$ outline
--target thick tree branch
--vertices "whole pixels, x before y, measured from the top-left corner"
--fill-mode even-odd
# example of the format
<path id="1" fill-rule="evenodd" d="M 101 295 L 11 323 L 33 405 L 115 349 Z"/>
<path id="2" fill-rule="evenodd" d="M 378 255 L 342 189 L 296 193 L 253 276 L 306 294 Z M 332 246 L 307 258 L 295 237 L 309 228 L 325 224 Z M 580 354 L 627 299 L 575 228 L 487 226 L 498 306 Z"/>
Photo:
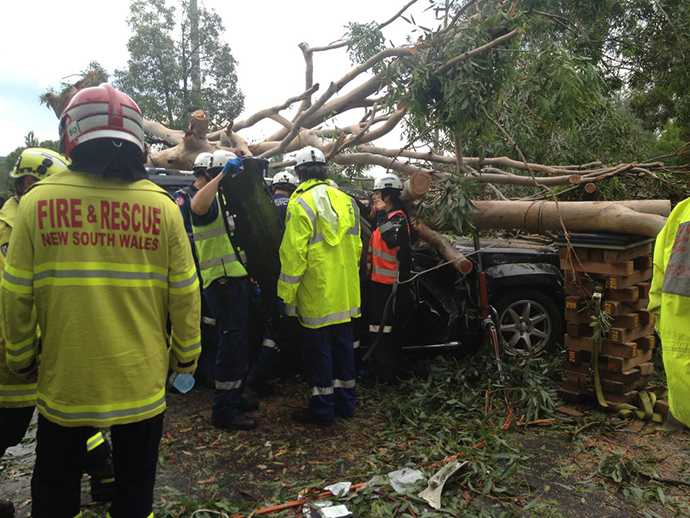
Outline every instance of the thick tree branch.
<path id="1" fill-rule="evenodd" d="M 483 53 L 507 41 L 520 34 L 520 28 L 517 28 L 507 34 L 495 39 L 488 43 L 453 58 L 442 65 L 438 70 L 439 74 L 453 66 L 475 56 Z"/>
<path id="2" fill-rule="evenodd" d="M 303 124 L 336 93 L 358 76 L 372 68 L 373 66 L 390 57 L 398 57 L 410 55 L 415 51 L 410 47 L 400 47 L 398 48 L 390 48 L 380 52 L 362 64 L 350 71 L 337 82 L 333 82 L 322 96 L 307 110 L 300 115 L 294 122 L 293 128 L 277 147 L 263 153 L 260 157 L 269 158 L 283 152 L 294 139 L 297 135 Z"/>

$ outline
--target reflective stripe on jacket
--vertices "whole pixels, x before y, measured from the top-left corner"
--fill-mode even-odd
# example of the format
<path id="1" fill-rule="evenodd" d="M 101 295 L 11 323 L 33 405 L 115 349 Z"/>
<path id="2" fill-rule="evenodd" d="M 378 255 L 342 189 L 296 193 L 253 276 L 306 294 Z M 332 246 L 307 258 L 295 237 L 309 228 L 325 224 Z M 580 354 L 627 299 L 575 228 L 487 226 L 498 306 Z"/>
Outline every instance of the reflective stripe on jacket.
<path id="1" fill-rule="evenodd" d="M 208 287 L 213 281 L 224 276 L 231 277 L 245 277 L 247 273 L 244 267 L 237 257 L 223 222 L 220 207 L 218 207 L 217 216 L 209 225 L 200 225 L 193 223 L 196 219 L 192 218 L 195 245 L 199 262 L 199 268 L 204 288 Z M 217 196 L 213 203 L 219 204 Z"/>
<path id="2" fill-rule="evenodd" d="M 281 272 L 278 284 L 278 295 L 286 304 L 286 311 L 289 315 L 298 317 L 302 325 L 309 328 L 318 328 L 349 321 L 360 316 L 359 260 L 362 246 L 360 235 L 359 211 L 355 202 L 347 195 L 320 180 L 308 180 L 300 185 L 291 197 L 288 207 L 285 234 L 280 248 Z"/>
<path id="3" fill-rule="evenodd" d="M 397 280 L 399 268 L 398 253 L 400 249 L 400 245 L 393 247 L 388 247 L 381 233 L 387 231 L 386 225 L 392 225 L 390 220 L 395 216 L 401 216 L 407 225 L 409 235 L 409 226 L 405 214 L 402 210 L 395 210 L 387 213 L 388 221 L 382 225 L 377 226 L 371 236 L 367 260 L 367 267 L 371 276 L 372 281 L 384 284 L 392 284 Z"/>
<path id="4" fill-rule="evenodd" d="M 35 406 L 36 402 L 36 381 L 27 382 L 17 377 L 10 372 L 5 362 L 6 348 L 2 333 L 0 333 L 0 408 L 14 408 Z M 0 212 L 0 273 L 3 268 L 18 206 L 18 202 L 12 196 L 5 203 Z"/>
<path id="5" fill-rule="evenodd" d="M 656 240 L 654 254 L 653 277 L 650 292 L 648 309 L 656 318 L 655 326 L 663 346 L 663 361 L 668 384 L 670 410 L 675 417 L 686 425 L 690 425 L 690 328 L 687 323 L 690 312 L 690 200 L 685 200 L 675 207 Z"/>
<path id="6" fill-rule="evenodd" d="M 38 354 L 36 322 L 43 333 L 37 399 L 38 411 L 49 420 L 63 426 L 91 426 L 99 428 L 145 420 L 165 411 L 165 382 L 169 366 L 177 372 L 193 372 L 200 350 L 200 298 L 196 273 L 179 209 L 168 194 L 147 180 L 128 182 L 95 174 L 64 171 L 39 182 L 21 200 L 2 280 L 3 331 L 7 340 L 7 363 L 15 373 L 34 367 Z M 169 341 L 165 322 L 169 314 L 173 334 Z M 36 316 L 30 310 L 35 304 Z"/>

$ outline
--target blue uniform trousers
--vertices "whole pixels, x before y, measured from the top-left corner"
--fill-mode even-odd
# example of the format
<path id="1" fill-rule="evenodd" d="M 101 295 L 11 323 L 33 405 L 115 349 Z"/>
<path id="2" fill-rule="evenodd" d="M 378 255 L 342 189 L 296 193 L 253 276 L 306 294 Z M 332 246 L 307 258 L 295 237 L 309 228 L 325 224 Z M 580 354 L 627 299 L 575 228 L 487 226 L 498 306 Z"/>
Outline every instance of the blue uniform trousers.
<path id="1" fill-rule="evenodd" d="M 215 324 L 209 323 L 209 319 L 213 319 L 213 314 L 210 310 L 206 301 L 206 297 L 202 297 L 202 304 L 201 313 L 202 317 L 201 328 L 201 334 L 202 350 L 198 362 L 196 373 L 212 379 L 215 378 L 215 366 L 218 350 L 218 335 Z"/>
<path id="2" fill-rule="evenodd" d="M 212 404 L 213 417 L 232 418 L 240 413 L 240 402 L 243 391 L 249 352 L 248 322 L 249 314 L 249 281 L 247 277 L 236 278 L 230 277 L 223 277 L 214 281 L 203 292 L 215 320 L 219 339 L 218 352 L 215 369 L 216 388 Z"/>
<path id="3" fill-rule="evenodd" d="M 353 322 L 347 322 L 316 329 L 312 329 L 301 326 L 301 337 L 306 378 L 311 390 L 311 395 L 309 407 L 314 414 L 325 420 L 332 420 L 335 414 L 344 417 L 352 417 L 356 402 L 354 349 L 353 345 Z"/>
<path id="4" fill-rule="evenodd" d="M 373 281 L 370 286 L 371 292 L 369 315 L 370 346 L 373 345 L 381 330 L 381 336 L 373 355 L 375 359 L 377 376 L 380 381 L 391 382 L 396 380 L 400 353 L 399 348 L 393 340 L 394 304 L 390 306 L 388 314 L 384 322 L 384 308 L 392 292 L 392 285 L 383 284 Z"/>

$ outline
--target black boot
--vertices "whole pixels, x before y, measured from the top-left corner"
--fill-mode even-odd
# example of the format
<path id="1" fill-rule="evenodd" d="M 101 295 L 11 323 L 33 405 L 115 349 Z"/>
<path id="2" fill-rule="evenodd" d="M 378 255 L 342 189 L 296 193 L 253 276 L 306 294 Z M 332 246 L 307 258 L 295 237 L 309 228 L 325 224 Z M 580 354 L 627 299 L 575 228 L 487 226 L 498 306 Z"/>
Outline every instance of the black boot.
<path id="1" fill-rule="evenodd" d="M 0 499 L 0 518 L 13 518 L 15 510 L 13 503 L 8 500 Z"/>
<path id="2" fill-rule="evenodd" d="M 242 413 L 230 418 L 212 417 L 212 425 L 215 427 L 227 430 L 250 430 L 256 427 L 256 422 L 253 418 Z"/>

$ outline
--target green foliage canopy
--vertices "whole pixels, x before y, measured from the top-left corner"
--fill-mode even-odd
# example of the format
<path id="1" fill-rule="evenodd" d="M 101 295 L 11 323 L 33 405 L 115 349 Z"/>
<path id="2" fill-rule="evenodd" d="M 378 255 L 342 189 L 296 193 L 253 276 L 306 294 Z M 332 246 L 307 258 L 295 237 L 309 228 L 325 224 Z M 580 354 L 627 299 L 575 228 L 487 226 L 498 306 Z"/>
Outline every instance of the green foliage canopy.
<path id="1" fill-rule="evenodd" d="M 130 55 L 126 68 L 115 71 L 115 85 L 134 99 L 146 117 L 161 123 L 171 128 L 182 129 L 188 124 L 190 113 L 198 109 L 208 110 L 212 126 L 217 127 L 234 119 L 243 110 L 244 96 L 237 86 L 236 63 L 228 44 L 222 42 L 224 26 L 219 14 L 202 6 L 190 12 L 190 1 L 184 0 L 180 3 L 180 15 L 176 17 L 176 7 L 163 0 L 132 0 L 128 22 L 133 34 L 127 45 Z M 191 36 L 195 18 L 198 25 L 198 38 Z M 200 77 L 200 88 L 196 88 L 193 80 L 195 76 Z M 198 51 L 198 70 L 193 56 Z"/>

